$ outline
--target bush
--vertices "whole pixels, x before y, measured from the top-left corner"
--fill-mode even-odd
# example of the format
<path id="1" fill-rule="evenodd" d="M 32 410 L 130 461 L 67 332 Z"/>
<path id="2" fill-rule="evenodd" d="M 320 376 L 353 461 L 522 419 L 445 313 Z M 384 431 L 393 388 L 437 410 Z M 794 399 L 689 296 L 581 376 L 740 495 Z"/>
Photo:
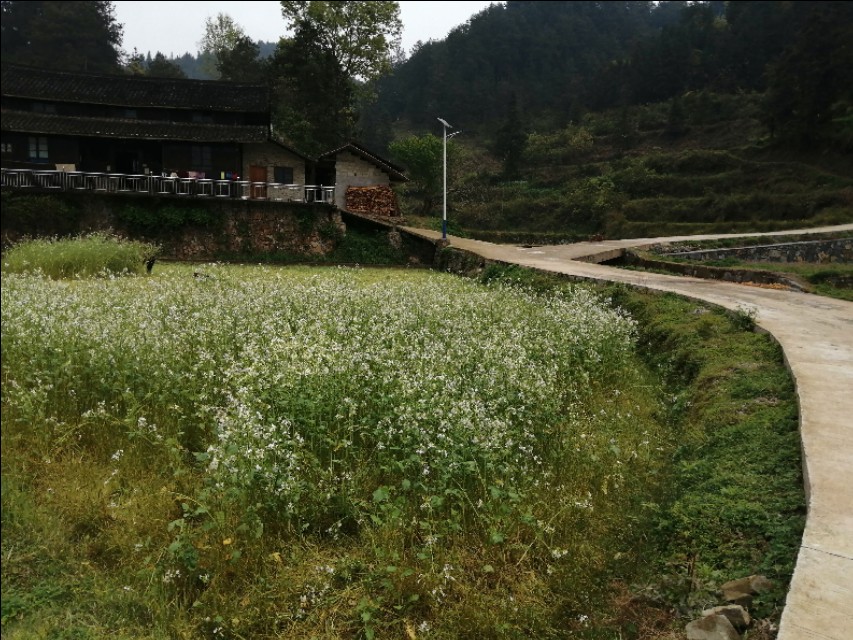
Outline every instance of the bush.
<path id="1" fill-rule="evenodd" d="M 156 245 L 125 240 L 104 232 L 70 238 L 42 238 L 27 240 L 16 245 L 9 249 L 4 259 L 3 272 L 16 273 L 39 272 L 54 279 L 106 275 L 142 274 L 146 261 L 155 256 L 159 250 Z"/>

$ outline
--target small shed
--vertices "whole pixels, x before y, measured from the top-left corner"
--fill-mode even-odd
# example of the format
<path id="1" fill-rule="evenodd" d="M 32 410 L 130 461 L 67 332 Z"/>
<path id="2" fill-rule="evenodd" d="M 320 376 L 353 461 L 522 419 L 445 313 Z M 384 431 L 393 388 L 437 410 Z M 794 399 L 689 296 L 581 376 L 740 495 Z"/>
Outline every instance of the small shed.
<path id="1" fill-rule="evenodd" d="M 354 142 L 350 142 L 336 149 L 321 154 L 318 158 L 316 176 L 317 182 L 324 185 L 335 185 L 335 205 L 341 209 L 346 209 L 346 195 L 348 187 L 362 187 L 393 184 L 407 181 L 402 169 Z"/>

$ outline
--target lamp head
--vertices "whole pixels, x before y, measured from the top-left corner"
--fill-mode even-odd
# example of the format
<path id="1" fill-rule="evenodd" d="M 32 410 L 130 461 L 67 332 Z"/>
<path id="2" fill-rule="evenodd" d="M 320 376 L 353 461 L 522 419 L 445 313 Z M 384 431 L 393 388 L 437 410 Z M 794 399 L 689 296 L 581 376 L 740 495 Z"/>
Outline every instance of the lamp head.
<path id="1" fill-rule="evenodd" d="M 438 121 L 446 128 L 452 128 L 452 124 L 451 126 L 448 122 L 441 118 L 437 118 Z"/>

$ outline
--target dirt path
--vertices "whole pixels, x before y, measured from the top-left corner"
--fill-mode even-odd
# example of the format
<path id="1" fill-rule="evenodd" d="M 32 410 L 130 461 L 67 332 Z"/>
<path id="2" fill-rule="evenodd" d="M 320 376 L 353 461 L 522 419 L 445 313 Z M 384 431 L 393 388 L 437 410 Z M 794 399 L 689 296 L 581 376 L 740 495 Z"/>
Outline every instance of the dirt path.
<path id="1" fill-rule="evenodd" d="M 780 343 L 797 386 L 808 510 L 807 522 L 778 635 L 779 640 L 846 640 L 853 637 L 853 303 L 804 293 L 766 289 L 717 281 L 623 270 L 578 260 L 627 248 L 665 242 L 733 237 L 728 234 L 578 243 L 570 245 L 527 247 L 503 245 L 450 237 L 451 245 L 490 259 L 593 280 L 621 282 L 653 290 L 669 291 L 734 310 L 755 311 L 757 324 L 772 334 Z M 832 231 L 853 231 L 853 224 L 831 227 L 747 235 L 786 235 Z M 409 228 L 411 233 L 438 240 L 439 233 Z"/>

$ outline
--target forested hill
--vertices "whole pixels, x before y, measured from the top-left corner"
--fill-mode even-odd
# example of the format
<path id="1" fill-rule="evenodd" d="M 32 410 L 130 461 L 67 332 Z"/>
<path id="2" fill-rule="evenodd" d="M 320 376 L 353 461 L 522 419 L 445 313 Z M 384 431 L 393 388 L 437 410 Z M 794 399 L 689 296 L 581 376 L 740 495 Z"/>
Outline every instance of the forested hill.
<path id="1" fill-rule="evenodd" d="M 767 122 L 778 127 L 793 127 L 809 133 L 835 117 L 850 113 L 853 95 L 853 2 L 736 1 L 732 2 L 556 2 L 512 1 L 483 10 L 442 41 L 425 43 L 379 85 L 379 99 L 372 112 L 392 122 L 401 120 L 417 128 L 433 124 L 438 114 L 460 128 L 495 131 L 505 119 L 514 99 L 529 124 L 545 129 L 565 126 L 587 111 L 667 100 L 691 91 L 708 90 L 719 93 L 767 92 Z"/>

